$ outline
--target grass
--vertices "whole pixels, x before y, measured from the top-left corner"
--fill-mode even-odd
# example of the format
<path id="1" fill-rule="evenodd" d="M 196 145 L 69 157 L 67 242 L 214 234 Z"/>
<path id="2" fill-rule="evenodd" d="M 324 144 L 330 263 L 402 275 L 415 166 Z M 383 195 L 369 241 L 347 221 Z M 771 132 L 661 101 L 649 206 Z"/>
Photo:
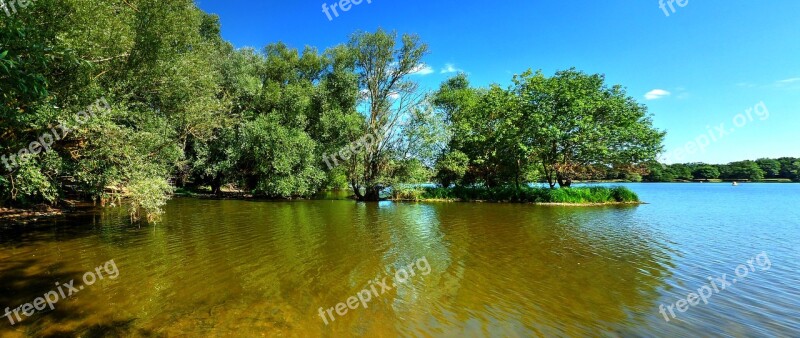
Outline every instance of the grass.
<path id="1" fill-rule="evenodd" d="M 524 187 L 518 190 L 512 187 L 482 188 L 459 187 L 451 188 L 425 188 L 419 196 L 415 196 L 414 200 L 451 200 L 531 203 L 587 204 L 636 203 L 640 202 L 639 197 L 632 191 L 625 187 L 618 186 L 616 187 L 584 187 L 553 189 Z"/>

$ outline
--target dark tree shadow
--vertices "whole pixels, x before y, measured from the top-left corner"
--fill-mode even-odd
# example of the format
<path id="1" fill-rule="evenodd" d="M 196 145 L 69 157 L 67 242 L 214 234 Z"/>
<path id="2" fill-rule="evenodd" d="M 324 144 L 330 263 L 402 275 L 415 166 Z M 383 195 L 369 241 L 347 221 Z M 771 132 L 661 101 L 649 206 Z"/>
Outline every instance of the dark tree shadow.
<path id="1" fill-rule="evenodd" d="M 117 321 L 112 321 L 106 324 L 99 324 L 90 326 L 76 330 L 73 332 L 58 332 L 40 336 L 46 338 L 70 338 L 74 337 L 93 338 L 126 337 L 167 337 L 163 334 L 158 334 L 148 330 L 134 328 L 133 324 L 136 319 L 129 319 L 131 320 Z"/>

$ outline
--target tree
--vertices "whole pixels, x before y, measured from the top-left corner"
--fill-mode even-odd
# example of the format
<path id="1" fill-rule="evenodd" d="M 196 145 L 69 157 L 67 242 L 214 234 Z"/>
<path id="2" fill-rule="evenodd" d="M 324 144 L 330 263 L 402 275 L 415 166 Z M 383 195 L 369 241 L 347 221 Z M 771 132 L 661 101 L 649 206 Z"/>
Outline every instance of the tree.
<path id="1" fill-rule="evenodd" d="M 462 179 L 468 170 L 469 162 L 469 157 L 464 153 L 457 150 L 442 153 L 440 158 L 436 161 L 436 180 L 444 187 L 449 187 L 454 184 L 462 184 Z"/>
<path id="2" fill-rule="evenodd" d="M 244 172 L 242 185 L 257 194 L 272 197 L 284 197 L 306 196 L 314 194 L 325 176 L 317 165 L 319 160 L 315 151 L 316 143 L 303 130 L 281 124 L 277 114 L 256 117 L 254 121 L 246 123 L 242 126 L 240 141 L 240 151 L 239 166 L 249 171 Z"/>
<path id="3" fill-rule="evenodd" d="M 14 85 L 0 88 L 3 96 L 0 124 L 10 123 L 0 142 L 3 149 L 18 149 L 48 130 L 56 123 L 68 120 L 98 98 L 105 97 L 112 107 L 110 111 L 92 118 L 53 144 L 49 151 L 32 156 L 24 171 L 11 170 L 2 181 L 11 183 L 11 190 L 0 183 L 0 190 L 15 203 L 55 202 L 48 187 L 54 187 L 56 196 L 64 194 L 63 187 L 70 187 L 102 202 L 125 201 L 133 218 L 138 218 L 143 213 L 152 220 L 171 193 L 169 181 L 173 173 L 185 166 L 185 150 L 192 139 L 207 140 L 220 121 L 218 114 L 226 104 L 219 90 L 219 73 L 216 62 L 221 40 L 214 28 L 215 17 L 203 13 L 189 0 L 163 1 L 143 0 L 122 3 L 95 0 L 65 1 L 40 0 L 26 9 L 26 13 L 0 23 L 1 86 Z M 21 186 L 14 181 L 38 186 Z"/>
<path id="4" fill-rule="evenodd" d="M 720 176 L 720 171 L 716 167 L 708 165 L 702 165 L 696 168 L 695 168 L 692 174 L 696 179 L 703 179 L 707 180 L 712 179 L 718 179 Z"/>
<path id="5" fill-rule="evenodd" d="M 728 179 L 744 180 L 759 181 L 764 179 L 764 171 L 760 168 L 756 162 L 752 161 L 740 161 L 738 162 L 733 162 L 728 165 L 729 170 L 726 175 Z"/>
<path id="6" fill-rule="evenodd" d="M 359 32 L 353 35 L 348 46 L 355 59 L 355 68 L 359 78 L 359 90 L 363 94 L 362 107 L 366 118 L 365 133 L 378 135 L 378 143 L 368 147 L 361 155 L 352 157 L 349 178 L 356 197 L 361 200 L 376 201 L 380 199 L 380 192 L 392 181 L 386 174 L 392 152 L 397 153 L 403 139 L 402 131 L 397 126 L 405 119 L 409 118 L 410 114 L 419 108 L 424 99 L 415 82 L 409 80 L 408 76 L 414 72 L 421 63 L 428 50 L 428 46 L 422 43 L 417 35 L 403 35 L 398 46 L 397 33 L 389 33 L 380 29 L 374 33 Z"/>
<path id="7" fill-rule="evenodd" d="M 796 182 L 800 182 L 800 159 L 787 157 L 777 159 L 781 164 L 781 170 L 780 177 L 790 179 Z"/>
<path id="8" fill-rule="evenodd" d="M 648 164 L 648 173 L 642 178 L 648 182 L 670 182 L 675 181 L 676 177 L 672 171 L 666 166 L 654 161 L 654 162 Z"/>
<path id="9" fill-rule="evenodd" d="M 772 159 L 763 158 L 755 161 L 759 167 L 764 173 L 764 178 L 776 178 L 780 177 L 781 171 L 781 164 L 778 160 Z"/>
<path id="10" fill-rule="evenodd" d="M 545 77 L 540 71 L 535 73 L 529 71 L 514 78 L 514 90 L 520 101 L 520 110 L 522 115 L 524 148 L 539 161 L 549 185 L 554 188 L 556 182 L 562 187 L 569 187 L 576 176 L 595 165 L 606 165 L 610 166 L 629 165 L 636 167 L 656 158 L 657 154 L 662 151 L 662 141 L 666 134 L 653 128 L 651 119 L 645 106 L 639 104 L 620 86 L 607 87 L 603 75 L 589 75 L 574 69 L 558 72 L 551 78 Z"/>

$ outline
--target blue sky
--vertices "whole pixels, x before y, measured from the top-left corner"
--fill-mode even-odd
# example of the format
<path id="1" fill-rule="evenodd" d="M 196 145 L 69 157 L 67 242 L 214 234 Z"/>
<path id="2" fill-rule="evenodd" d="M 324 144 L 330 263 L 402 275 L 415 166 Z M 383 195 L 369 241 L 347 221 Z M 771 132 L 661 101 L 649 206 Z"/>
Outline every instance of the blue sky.
<path id="1" fill-rule="evenodd" d="M 425 1 L 365 0 L 330 20 L 322 10 L 323 3 L 332 8 L 334 1 L 276 1 L 254 0 L 223 1 L 197 0 L 198 6 L 221 17 L 223 37 L 237 46 L 261 48 L 269 43 L 282 41 L 293 47 L 316 46 L 321 50 L 342 43 L 356 30 L 374 31 L 379 27 L 404 33 L 416 33 L 429 45 L 431 53 L 425 59 L 431 74 L 414 76 L 427 88 L 434 89 L 456 69 L 468 73 L 473 84 L 479 86 L 497 83 L 507 87 L 513 75 L 532 68 L 551 74 L 560 69 L 575 67 L 586 72 L 605 74 L 609 83 L 627 86 L 629 94 L 648 106 L 658 129 L 669 131 L 665 144 L 671 155 L 667 162 L 696 162 L 719 163 L 763 157 L 800 156 L 800 18 L 800 0 L 750 1 L 688 0 L 683 8 L 675 1 L 673 13 L 665 0 L 665 9 L 659 8 L 659 0 L 557 1 L 468 2 L 447 0 Z M 703 149 L 677 156 L 674 149 L 685 148 L 686 142 L 705 143 L 701 136 L 710 134 L 717 138 Z M 739 113 L 746 117 L 749 108 L 751 119 L 733 121 Z M 765 106 L 769 114 L 756 115 L 754 111 L 764 112 Z M 717 131 L 724 128 L 725 136 Z"/>

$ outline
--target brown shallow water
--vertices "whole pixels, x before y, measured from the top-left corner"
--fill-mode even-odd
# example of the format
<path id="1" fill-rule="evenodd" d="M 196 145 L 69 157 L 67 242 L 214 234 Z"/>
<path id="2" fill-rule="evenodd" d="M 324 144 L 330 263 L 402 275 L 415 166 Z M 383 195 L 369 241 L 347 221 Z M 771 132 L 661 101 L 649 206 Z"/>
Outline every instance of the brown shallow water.
<path id="1" fill-rule="evenodd" d="M 120 210 L 108 210 L 0 231 L 0 311 L 27 303 L 74 278 L 77 288 L 84 273 L 113 259 L 120 275 L 115 279 L 106 278 L 12 326 L 7 317 L 0 318 L 0 336 L 279 336 L 300 337 L 489 336 L 518 337 L 541 336 L 800 336 L 798 277 L 798 185 L 760 188 L 755 185 L 734 192 L 715 187 L 690 188 L 674 185 L 633 186 L 649 204 L 641 206 L 580 208 L 478 203 L 359 203 L 343 200 L 269 202 L 180 199 L 171 201 L 161 225 L 132 226 Z M 672 303 L 706 283 L 707 277 L 730 273 L 740 264 L 761 252 L 768 252 L 772 268 L 753 271 L 746 281 L 714 295 L 709 304 L 700 303 L 667 323 L 659 312 L 659 305 Z M 336 314 L 336 305 L 376 285 L 386 275 L 389 291 L 377 286 L 365 308 L 360 305 L 343 315 Z M 410 270 L 409 263 L 417 271 L 402 284 L 391 278 L 397 270 Z M 777 214 L 758 205 L 773 205 L 775 197 L 790 205 Z M 702 193 L 715 199 L 700 199 L 697 192 L 684 189 L 712 189 Z M 332 307 L 333 319 L 319 315 Z M 747 207 L 730 203 L 749 200 Z"/>

